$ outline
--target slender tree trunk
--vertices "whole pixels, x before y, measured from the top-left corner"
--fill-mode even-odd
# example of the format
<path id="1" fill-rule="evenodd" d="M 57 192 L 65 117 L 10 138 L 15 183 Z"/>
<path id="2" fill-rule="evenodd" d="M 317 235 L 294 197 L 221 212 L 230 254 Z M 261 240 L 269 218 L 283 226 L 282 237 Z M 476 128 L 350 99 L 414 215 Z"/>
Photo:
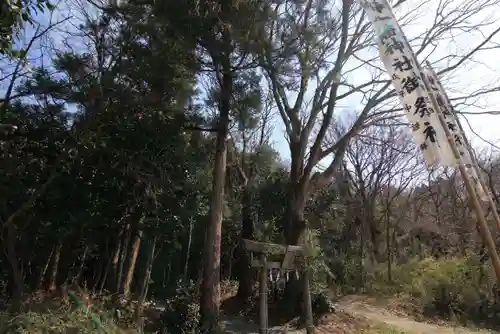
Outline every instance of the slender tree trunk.
<path id="1" fill-rule="evenodd" d="M 113 259 L 109 259 L 106 265 L 100 281 L 100 284 L 98 288 L 99 294 L 102 294 L 103 291 L 111 271 L 113 270 L 112 265 L 113 267 L 113 263 L 114 257 Z"/>
<path id="2" fill-rule="evenodd" d="M 399 257 L 400 259 L 399 247 L 397 238 L 396 229 L 393 227 L 391 230 L 391 235 L 392 233 L 391 240 L 391 259 L 393 264 L 398 261 Z"/>
<path id="3" fill-rule="evenodd" d="M 85 264 L 88 251 L 88 246 L 85 246 L 84 251 L 80 260 L 80 264 L 78 270 L 76 274 L 72 279 L 72 283 L 80 284 L 79 283 L 79 282 L 81 278 Z"/>
<path id="4" fill-rule="evenodd" d="M 57 277 L 60 259 L 61 257 L 62 241 L 58 241 L 58 243 L 55 250 L 49 279 L 49 284 L 48 289 L 50 292 L 54 292 L 57 288 Z"/>
<path id="5" fill-rule="evenodd" d="M 311 296 L 310 292 L 309 275 L 308 269 L 305 269 L 303 275 L 303 281 L 304 285 L 303 290 L 304 312 L 304 318 L 306 326 L 306 334 L 314 334 L 315 332 L 313 317 Z"/>
<path id="6" fill-rule="evenodd" d="M 192 241 L 192 237 L 194 225 L 192 220 L 190 218 L 189 227 L 189 231 L 187 243 L 186 248 L 186 253 L 184 267 L 184 273 L 183 275 L 185 280 L 189 279 L 188 278 L 189 272 L 189 264 L 191 249 Z"/>
<path id="7" fill-rule="evenodd" d="M 97 267 L 93 272 L 92 278 L 93 280 L 93 284 L 91 290 L 91 291 L 96 292 L 97 292 L 100 286 L 102 278 L 107 266 L 107 262 L 109 262 L 109 256 L 107 253 L 106 259 L 101 258 L 96 262 L 98 263 Z"/>
<path id="8" fill-rule="evenodd" d="M 165 283 L 166 281 L 165 287 L 168 287 L 170 282 L 171 275 L 172 269 L 172 259 L 170 254 L 167 267 L 166 276 Z"/>
<path id="9" fill-rule="evenodd" d="M 135 235 L 130 254 L 130 260 L 126 277 L 125 278 L 123 286 L 123 294 L 127 297 L 130 293 L 130 289 L 133 277 L 135 271 L 135 267 L 141 243 L 142 235 L 143 234 L 140 229 Z"/>
<path id="10" fill-rule="evenodd" d="M 390 220 L 387 214 L 386 221 L 387 221 L 386 226 L 386 234 L 387 254 L 387 261 L 388 277 L 388 281 L 392 283 L 392 253 L 391 249 L 392 245 L 391 241 L 392 237 L 390 221 Z"/>
<path id="11" fill-rule="evenodd" d="M 121 251 L 119 257 L 117 278 L 115 284 L 116 284 L 115 288 L 117 292 L 122 292 L 123 282 L 123 275 L 124 265 L 126 260 L 128 256 L 128 246 L 130 241 L 131 233 L 131 229 L 130 224 L 127 224 L 126 230 L 123 237 L 121 244 Z"/>
<path id="12" fill-rule="evenodd" d="M 223 59 L 222 70 L 221 93 L 219 109 L 219 119 L 217 127 L 217 134 L 213 174 L 212 193 L 212 199 L 210 207 L 209 221 L 207 225 L 206 240 L 204 250 L 203 275 L 201 286 L 201 298 L 200 302 L 201 324 L 201 333 L 213 333 L 217 332 L 220 302 L 220 254 L 223 204 L 227 153 L 227 144 L 226 140 L 228 135 L 229 115 L 231 104 L 233 78 L 230 63 L 229 52 L 221 57 Z"/>
<path id="13" fill-rule="evenodd" d="M 252 292 L 253 278 L 251 272 L 251 264 L 249 255 L 245 249 L 242 241 L 238 248 L 239 254 L 238 261 L 239 259 L 238 267 L 239 283 L 237 296 L 241 301 L 246 302 L 252 297 Z M 246 186 L 242 198 L 242 239 L 253 239 L 254 229 L 254 225 L 251 215 L 250 204 L 251 206 L 250 195 Z"/>
<path id="14" fill-rule="evenodd" d="M 106 256 L 99 256 L 97 268 L 94 268 L 92 277 L 93 281 L 93 285 L 91 291 L 96 292 L 101 291 L 98 289 L 106 283 L 101 283 L 104 276 L 106 276 L 108 268 L 111 262 L 110 252 L 109 245 L 109 238 L 107 238 L 105 244 L 105 248 L 104 246 L 103 252 Z"/>
<path id="15" fill-rule="evenodd" d="M 11 266 L 12 290 L 12 295 L 11 311 L 15 313 L 19 312 L 21 308 L 23 292 L 24 290 L 24 284 L 22 272 L 20 267 L 15 245 L 17 237 L 17 232 L 12 223 L 7 226 L 7 254 L 6 254 Z"/>
<path id="16" fill-rule="evenodd" d="M 359 258 L 359 275 L 358 288 L 360 292 L 363 289 L 364 285 L 364 258 L 365 250 L 364 246 L 365 242 L 365 231 L 364 226 L 365 222 L 362 218 L 360 224 L 360 237 Z"/>
<path id="17" fill-rule="evenodd" d="M 138 305 L 137 309 L 136 318 L 139 320 L 141 316 L 143 308 L 143 305 L 146 299 L 153 266 L 155 249 L 156 245 L 156 237 L 153 237 L 149 242 L 148 252 L 145 266 L 144 275 L 140 281 L 141 282 L 138 288 L 139 295 L 138 298 Z"/>
<path id="18" fill-rule="evenodd" d="M 43 286 L 44 280 L 54 252 L 54 247 L 53 247 L 46 261 L 44 266 L 40 272 L 37 284 L 37 289 L 41 289 Z"/>
<path id="19" fill-rule="evenodd" d="M 165 288 L 167 285 L 167 267 L 164 267 L 163 270 L 162 287 L 163 288 Z"/>
<path id="20" fill-rule="evenodd" d="M 120 254 L 121 254 L 123 234 L 123 230 L 121 230 L 116 239 L 115 251 L 111 260 L 108 267 L 108 271 L 110 271 L 111 275 L 108 274 L 109 277 L 107 286 L 109 291 L 113 293 L 119 292 L 116 289 L 117 285 L 118 277 Z"/>

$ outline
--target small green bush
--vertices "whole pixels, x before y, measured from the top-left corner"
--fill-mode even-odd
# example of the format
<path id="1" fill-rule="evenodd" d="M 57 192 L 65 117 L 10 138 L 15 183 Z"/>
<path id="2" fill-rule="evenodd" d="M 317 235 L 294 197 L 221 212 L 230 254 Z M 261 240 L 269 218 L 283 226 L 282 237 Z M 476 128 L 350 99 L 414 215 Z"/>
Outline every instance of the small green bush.
<path id="1" fill-rule="evenodd" d="M 167 302 L 167 306 L 161 320 L 164 328 L 164 333 L 175 334 L 194 334 L 198 333 L 200 318 L 199 306 L 197 298 L 195 283 L 191 281 L 187 282 L 179 281 L 174 295 Z"/>
<path id="2" fill-rule="evenodd" d="M 464 324 L 471 322 L 485 325 L 496 326 L 500 325 L 500 303 L 492 275 L 479 261 L 476 256 L 465 256 L 467 257 L 427 258 L 420 261 L 412 260 L 404 264 L 394 266 L 392 273 L 393 281 L 388 283 L 386 266 L 380 265 L 370 275 L 372 282 L 371 286 L 372 292 L 379 294 L 396 294 L 401 296 L 413 305 L 425 316 L 437 316 L 451 320 L 455 320 Z"/>

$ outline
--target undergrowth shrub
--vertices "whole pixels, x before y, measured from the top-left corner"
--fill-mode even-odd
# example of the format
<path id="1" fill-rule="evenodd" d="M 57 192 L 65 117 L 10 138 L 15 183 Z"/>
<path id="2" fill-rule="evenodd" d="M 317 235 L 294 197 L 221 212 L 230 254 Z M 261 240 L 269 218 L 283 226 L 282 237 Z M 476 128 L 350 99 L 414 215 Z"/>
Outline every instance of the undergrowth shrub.
<path id="1" fill-rule="evenodd" d="M 87 314 L 80 310 L 72 310 L 69 308 L 61 308 L 57 310 L 43 312 L 34 312 L 30 311 L 19 314 L 13 317 L 6 313 L 0 315 L 0 333 L 19 334 L 65 333 L 86 334 L 91 334 L 98 333 L 100 330 L 97 325 L 90 320 Z M 116 327 L 111 320 L 111 316 L 101 316 L 100 321 L 104 329 L 110 334 L 129 333 Z"/>
<path id="2" fill-rule="evenodd" d="M 329 313 L 334 312 L 334 303 L 331 299 L 327 292 L 328 291 L 320 291 L 318 292 L 312 292 L 311 294 L 312 306 L 312 310 L 315 317 L 316 318 L 320 317 L 322 315 Z"/>
<path id="3" fill-rule="evenodd" d="M 196 287 L 193 281 L 184 282 L 179 280 L 177 287 L 173 296 L 167 300 L 167 303 L 165 311 L 162 316 L 162 322 L 164 330 L 164 333 L 187 334 L 194 334 L 198 333 L 200 317 L 199 307 Z"/>
<path id="4" fill-rule="evenodd" d="M 455 320 L 465 324 L 469 322 L 493 326 L 500 326 L 500 301 L 498 297 L 498 287 L 494 282 L 491 270 L 486 266 L 481 264 L 476 256 L 467 256 L 465 257 L 451 257 L 436 259 L 431 257 L 420 260 L 411 260 L 404 264 L 394 265 L 392 272 L 392 282 L 388 283 L 387 266 L 381 263 L 371 274 L 371 291 L 379 294 L 390 295 L 398 295 L 415 307 L 424 316 L 437 316 L 451 320 Z"/>

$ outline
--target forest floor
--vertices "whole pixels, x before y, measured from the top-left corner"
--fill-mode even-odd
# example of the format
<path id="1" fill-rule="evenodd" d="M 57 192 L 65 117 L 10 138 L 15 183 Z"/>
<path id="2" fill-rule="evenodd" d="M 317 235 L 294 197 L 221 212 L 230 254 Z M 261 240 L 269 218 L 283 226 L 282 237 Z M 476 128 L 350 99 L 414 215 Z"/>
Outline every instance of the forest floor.
<path id="1" fill-rule="evenodd" d="M 346 313 L 356 318 L 363 318 L 369 321 L 379 322 L 405 333 L 418 334 L 439 334 L 458 333 L 465 334 L 494 333 L 496 332 L 485 330 L 477 330 L 461 327 L 454 326 L 453 324 L 447 323 L 438 324 L 418 321 L 405 314 L 391 310 L 364 297 L 355 296 L 357 297 L 348 297 L 341 300 L 336 304 L 336 310 Z"/>
<path id="2" fill-rule="evenodd" d="M 335 312 L 324 315 L 319 319 L 316 328 L 316 334 L 443 334 L 454 333 L 471 334 L 500 333 L 491 331 L 458 327 L 452 324 L 428 319 L 417 319 L 403 311 L 404 307 L 396 301 L 385 299 L 376 299 L 363 296 L 349 296 L 339 299 L 335 305 Z M 35 299 L 30 300 L 30 310 L 15 319 L 17 324 L 23 324 L 21 328 L 28 328 L 28 333 L 68 333 L 68 329 L 81 328 L 80 333 L 94 333 L 95 329 L 87 314 L 81 311 L 72 303 L 60 298 L 46 298 L 37 303 Z M 249 312 L 242 312 L 243 309 L 234 295 L 225 295 L 222 304 L 222 319 L 223 333 L 230 334 L 255 334 L 259 332 L 256 310 L 253 306 Z M 269 310 L 270 320 L 269 334 L 305 334 L 305 330 L 297 326 L 299 319 L 284 320 L 277 317 L 280 312 L 279 306 L 271 304 Z M 155 312 L 149 312 L 147 318 L 155 325 L 164 308 L 158 305 L 153 305 L 147 310 Z M 121 323 L 114 323 L 104 316 L 105 327 L 114 328 L 118 325 L 125 330 L 128 317 L 124 316 Z M 3 325 L 11 328 L 12 319 L 0 317 L 0 333 Z M 88 303 L 94 313 L 101 309 L 98 304 Z M 127 331 L 116 331 L 116 333 L 138 333 L 132 328 Z M 127 313 L 124 308 L 123 316 Z M 7 330 L 3 332 L 15 332 Z"/>
<path id="3" fill-rule="evenodd" d="M 336 312 L 323 317 L 316 328 L 316 332 L 321 334 L 332 333 L 330 334 L 359 333 L 374 334 L 378 333 L 395 334 L 447 334 L 451 333 L 474 334 L 496 333 L 496 332 L 485 330 L 474 330 L 443 323 L 439 324 L 417 321 L 406 315 L 392 310 L 379 303 L 364 297 L 356 296 L 352 296 L 341 299 L 336 305 Z M 230 334 L 243 333 L 253 334 L 258 332 L 258 326 L 255 322 L 250 323 L 242 317 L 236 317 L 225 317 L 222 323 L 224 327 L 224 333 Z M 305 329 L 297 329 L 292 323 L 289 323 L 276 326 L 270 328 L 269 334 L 289 333 L 287 334 L 300 334 L 305 333 Z"/>

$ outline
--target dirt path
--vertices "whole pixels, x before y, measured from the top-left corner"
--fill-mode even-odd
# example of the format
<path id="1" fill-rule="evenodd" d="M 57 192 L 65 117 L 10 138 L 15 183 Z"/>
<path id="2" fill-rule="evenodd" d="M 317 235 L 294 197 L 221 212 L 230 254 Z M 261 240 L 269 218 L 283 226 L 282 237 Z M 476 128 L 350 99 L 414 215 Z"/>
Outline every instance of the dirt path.
<path id="1" fill-rule="evenodd" d="M 498 333 L 496 332 L 483 330 L 479 331 L 458 327 L 445 326 L 421 322 L 416 321 L 408 317 L 402 315 L 398 315 L 385 309 L 381 306 L 375 306 L 368 303 L 361 298 L 352 297 L 343 299 L 336 304 L 336 310 L 341 314 L 347 314 L 354 318 L 361 319 L 365 319 L 370 323 L 384 325 L 412 334 L 475 334 Z M 252 334 L 256 334 L 259 332 L 258 325 L 254 323 L 248 323 L 245 319 L 241 318 L 229 317 L 231 318 L 223 318 L 221 323 L 224 329 L 223 333 L 228 334 L 235 334 L 239 333 Z M 283 327 L 274 327 L 269 329 L 269 334 L 305 334 L 305 330 L 287 329 Z M 342 325 L 335 320 L 333 324 L 320 327 L 331 328 L 341 328 L 336 325 Z M 323 333 L 332 333 L 331 329 L 324 331 L 324 328 L 318 328 L 318 332 Z M 344 330 L 334 330 L 334 333 L 349 333 Z"/>
<path id="2" fill-rule="evenodd" d="M 249 323 L 241 318 L 236 318 L 227 318 L 222 320 L 221 324 L 223 328 L 223 334 L 255 334 L 259 333 L 259 328 L 257 324 Z M 271 327 L 268 331 L 269 334 L 306 334 L 305 330 L 297 330 L 287 329 L 283 327 Z"/>
<path id="3" fill-rule="evenodd" d="M 476 331 L 464 328 L 454 327 L 446 327 L 428 323 L 418 322 L 410 318 L 394 314 L 385 309 L 374 306 L 368 305 L 362 301 L 359 301 L 351 299 L 345 299 L 336 304 L 336 309 L 344 312 L 356 317 L 363 317 L 370 321 L 382 323 L 413 334 L 447 334 L 451 333 L 472 334 L 476 334 L 495 333 L 491 331 Z"/>

